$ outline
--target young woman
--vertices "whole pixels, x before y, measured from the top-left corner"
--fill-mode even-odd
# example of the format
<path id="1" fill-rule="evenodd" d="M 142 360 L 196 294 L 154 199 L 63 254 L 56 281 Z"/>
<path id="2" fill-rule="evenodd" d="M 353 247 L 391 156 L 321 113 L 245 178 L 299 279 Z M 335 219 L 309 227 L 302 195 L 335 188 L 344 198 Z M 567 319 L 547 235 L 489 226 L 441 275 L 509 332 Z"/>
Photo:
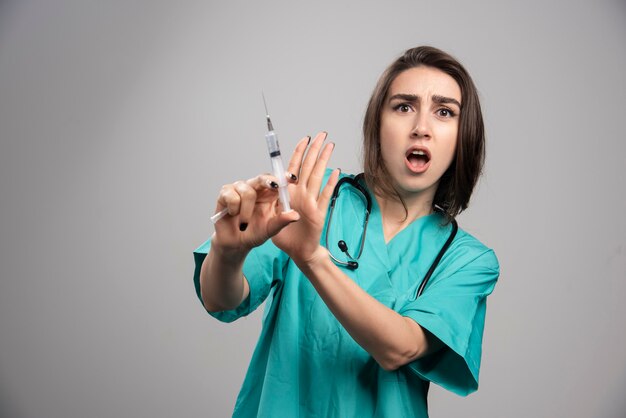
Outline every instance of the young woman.
<path id="1" fill-rule="evenodd" d="M 196 250 L 195 288 L 207 311 L 220 320 L 230 322 L 251 312 L 267 299 L 262 332 L 235 407 L 235 417 L 427 417 L 427 391 L 431 381 L 463 396 L 477 389 L 486 303 L 500 272 L 494 252 L 457 227 L 454 217 L 466 208 L 484 161 L 484 128 L 476 88 L 466 71 L 452 56 L 430 46 L 409 49 L 383 73 L 372 95 L 364 120 L 364 175 L 351 176 L 325 168 L 335 145 L 326 141 L 326 133 L 300 140 L 288 166 L 292 211 L 283 213 L 277 199 L 276 179 L 268 174 L 224 186 L 217 199 L 217 210 L 228 209 L 228 216 L 217 222 L 212 238 Z"/>

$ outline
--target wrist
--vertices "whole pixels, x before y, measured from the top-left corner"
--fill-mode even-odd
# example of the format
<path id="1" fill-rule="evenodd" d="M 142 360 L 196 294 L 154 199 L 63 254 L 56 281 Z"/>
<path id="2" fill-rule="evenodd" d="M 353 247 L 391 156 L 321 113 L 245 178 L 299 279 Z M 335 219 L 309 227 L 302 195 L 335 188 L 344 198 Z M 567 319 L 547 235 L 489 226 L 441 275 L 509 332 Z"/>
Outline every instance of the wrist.
<path id="1" fill-rule="evenodd" d="M 321 269 L 326 263 L 330 262 L 330 258 L 328 252 L 326 248 L 320 245 L 316 249 L 310 256 L 304 259 L 294 260 L 296 264 L 305 275 L 309 276 L 309 273 L 317 271 L 321 271 Z"/>
<path id="2" fill-rule="evenodd" d="M 233 264 L 238 264 L 243 262 L 247 256 L 251 249 L 242 247 L 235 247 L 225 246 L 221 244 L 214 234 L 211 240 L 211 251 L 214 256 L 226 262 Z"/>

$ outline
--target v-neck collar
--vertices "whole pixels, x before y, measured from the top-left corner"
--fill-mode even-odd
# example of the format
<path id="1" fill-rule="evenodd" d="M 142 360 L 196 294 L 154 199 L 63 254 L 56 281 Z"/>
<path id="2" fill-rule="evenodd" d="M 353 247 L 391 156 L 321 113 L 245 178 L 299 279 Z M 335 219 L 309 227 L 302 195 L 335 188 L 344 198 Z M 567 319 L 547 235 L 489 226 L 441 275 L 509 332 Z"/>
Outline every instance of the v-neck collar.
<path id="1" fill-rule="evenodd" d="M 385 242 L 384 232 L 382 220 L 382 212 L 378 203 L 372 191 L 367 189 L 372 200 L 372 208 L 369 220 L 369 228 L 368 240 L 371 240 L 371 244 L 377 249 L 376 253 L 377 257 L 385 266 L 389 270 L 393 263 L 392 258 L 397 258 L 397 255 L 391 258 L 391 253 L 396 251 L 398 245 L 405 246 L 407 236 L 421 235 L 430 231 L 436 232 L 443 223 L 443 218 L 441 214 L 434 212 L 415 219 L 392 237 L 389 242 Z"/>
<path id="2" fill-rule="evenodd" d="M 387 247 L 391 247 L 395 241 L 402 240 L 401 236 L 411 232 L 410 231 L 417 228 L 422 229 L 432 225 L 441 224 L 443 220 L 441 214 L 434 211 L 427 215 L 421 216 L 415 219 L 399 231 L 387 242 L 385 241 L 383 224 L 382 221 L 382 212 L 377 200 L 372 192 L 368 188 L 372 202 L 372 212 L 370 215 L 370 222 L 377 227 L 373 231 L 377 236 L 381 238 L 383 244 Z"/>

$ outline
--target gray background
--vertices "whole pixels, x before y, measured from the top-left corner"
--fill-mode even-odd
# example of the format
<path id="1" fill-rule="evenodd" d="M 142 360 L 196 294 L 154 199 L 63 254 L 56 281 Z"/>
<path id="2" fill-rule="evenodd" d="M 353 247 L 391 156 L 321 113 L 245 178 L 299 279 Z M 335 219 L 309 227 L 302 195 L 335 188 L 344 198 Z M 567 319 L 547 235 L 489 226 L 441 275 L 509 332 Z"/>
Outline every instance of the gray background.
<path id="1" fill-rule="evenodd" d="M 300 137 L 326 129 L 337 145 L 332 164 L 352 173 L 359 168 L 360 126 L 366 101 L 380 72 L 406 48 L 427 43 L 451 52 L 467 66 L 481 93 L 488 133 L 488 164 L 470 210 L 460 217 L 461 225 L 497 251 L 503 274 L 489 303 L 480 391 L 464 399 L 433 386 L 430 399 L 432 417 L 626 417 L 626 220 L 624 116 L 626 112 L 626 5 L 624 1 L 518 2 L 483 1 L 471 2 L 369 1 L 325 2 L 81 1 L 2 1 L 0 5 L 0 414 L 4 417 L 228 417 L 259 332 L 260 313 L 227 326 L 205 315 L 192 287 L 192 250 L 212 234 L 208 219 L 221 184 L 267 171 L 261 89 L 265 94 L 286 155 Z"/>

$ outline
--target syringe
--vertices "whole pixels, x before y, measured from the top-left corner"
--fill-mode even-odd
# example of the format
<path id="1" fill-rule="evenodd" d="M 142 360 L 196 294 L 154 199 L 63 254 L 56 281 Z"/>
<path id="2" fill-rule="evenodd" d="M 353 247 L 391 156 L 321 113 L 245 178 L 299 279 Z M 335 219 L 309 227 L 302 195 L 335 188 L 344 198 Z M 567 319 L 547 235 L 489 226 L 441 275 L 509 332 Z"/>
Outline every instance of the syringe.
<path id="1" fill-rule="evenodd" d="M 262 93 L 266 114 L 268 132 L 265 136 L 272 165 L 272 172 L 277 179 L 279 187 L 278 189 L 279 199 L 283 207 L 283 213 L 291 210 L 289 202 L 289 196 L 287 188 L 286 174 L 281 155 L 277 136 L 274 131 L 273 127 L 267 108 L 264 95 Z"/>
<path id="2" fill-rule="evenodd" d="M 266 113 L 268 132 L 265 136 L 272 166 L 272 172 L 277 179 L 279 187 L 278 189 L 279 199 L 283 207 L 283 212 L 291 211 L 287 186 L 286 174 L 283 163 L 276 133 L 274 131 L 265 100 L 264 94 L 262 94 Z M 228 209 L 226 207 L 209 218 L 213 224 L 214 224 L 221 219 L 228 213 Z"/>

